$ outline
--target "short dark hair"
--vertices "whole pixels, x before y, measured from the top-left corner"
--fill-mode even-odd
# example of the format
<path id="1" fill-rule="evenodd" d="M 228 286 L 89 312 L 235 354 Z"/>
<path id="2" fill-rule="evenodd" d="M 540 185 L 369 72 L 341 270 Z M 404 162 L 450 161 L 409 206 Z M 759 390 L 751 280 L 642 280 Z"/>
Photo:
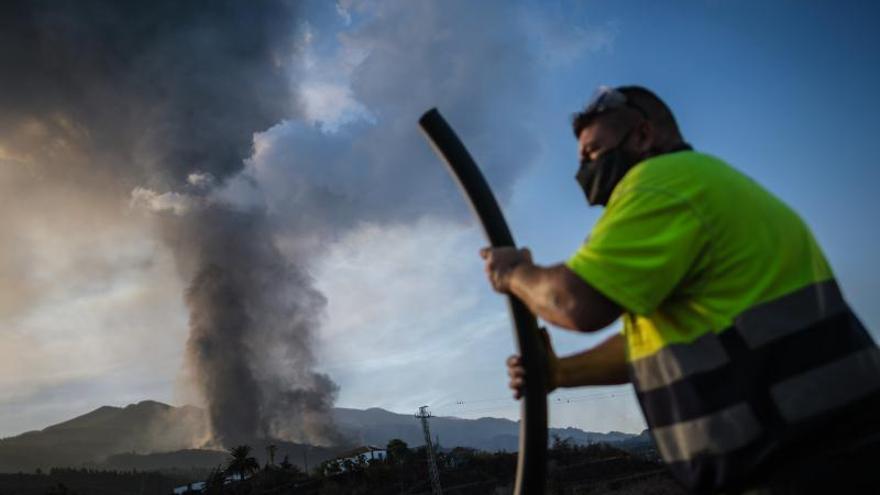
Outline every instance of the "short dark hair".
<path id="1" fill-rule="evenodd" d="M 657 128 L 680 138 L 680 132 L 674 116 L 668 106 L 656 94 L 644 87 L 631 85 L 618 87 L 615 89 L 627 97 L 627 105 L 640 113 Z M 572 129 L 576 139 L 580 137 L 581 132 L 593 122 L 602 112 L 593 112 L 585 109 L 572 115 Z"/>

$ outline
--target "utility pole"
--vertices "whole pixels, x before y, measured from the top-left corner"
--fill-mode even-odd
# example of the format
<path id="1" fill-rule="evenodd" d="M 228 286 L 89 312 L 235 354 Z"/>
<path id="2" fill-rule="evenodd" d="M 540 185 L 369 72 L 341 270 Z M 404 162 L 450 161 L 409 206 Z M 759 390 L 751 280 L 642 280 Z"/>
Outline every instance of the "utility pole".
<path id="1" fill-rule="evenodd" d="M 308 450 L 310 446 L 306 445 L 303 451 L 303 457 L 304 461 L 305 473 L 308 477 L 309 470 L 308 457 Z"/>
<path id="2" fill-rule="evenodd" d="M 436 462 L 436 459 L 430 433 L 428 422 L 428 418 L 432 417 L 427 405 L 420 407 L 418 413 L 414 416 L 420 419 L 423 429 L 428 457 L 429 472 L 431 477 L 432 491 L 432 495 L 442 495 L 442 489 L 440 484 L 439 473 Z"/>

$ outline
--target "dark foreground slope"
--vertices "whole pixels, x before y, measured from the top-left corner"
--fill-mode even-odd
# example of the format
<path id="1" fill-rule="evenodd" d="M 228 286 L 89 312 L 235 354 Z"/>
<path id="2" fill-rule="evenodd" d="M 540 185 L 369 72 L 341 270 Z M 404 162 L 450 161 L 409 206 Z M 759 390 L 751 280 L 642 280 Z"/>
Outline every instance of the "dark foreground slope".
<path id="1" fill-rule="evenodd" d="M 424 448 L 398 450 L 398 457 L 371 462 L 359 462 L 349 465 L 345 471 L 330 471 L 316 467 L 309 473 L 288 465 L 264 466 L 245 481 L 225 481 L 207 473 L 202 476 L 148 472 L 100 472 L 92 470 L 58 469 L 46 474 L 0 474 L 0 494 L 33 495 L 86 495 L 169 495 L 174 488 L 209 479 L 209 493 L 216 495 L 276 495 L 285 494 L 308 495 L 362 495 L 400 493 L 429 495 L 431 491 Z M 549 451 L 547 493 L 561 494 L 656 495 L 683 495 L 683 491 L 659 464 L 603 444 L 584 447 L 558 442 Z M 463 448 L 457 448 L 450 451 L 439 453 L 437 459 L 443 492 L 449 495 L 463 495 L 508 494 L 512 492 L 516 461 L 515 454 L 501 452 L 489 453 Z"/>
<path id="2" fill-rule="evenodd" d="M 175 475 L 152 472 L 103 472 L 83 470 L 56 469 L 46 473 L 14 474 L 0 474 L 0 494 L 5 495 L 169 495 L 175 487 L 187 484 L 197 478 L 192 475 L 181 474 Z"/>

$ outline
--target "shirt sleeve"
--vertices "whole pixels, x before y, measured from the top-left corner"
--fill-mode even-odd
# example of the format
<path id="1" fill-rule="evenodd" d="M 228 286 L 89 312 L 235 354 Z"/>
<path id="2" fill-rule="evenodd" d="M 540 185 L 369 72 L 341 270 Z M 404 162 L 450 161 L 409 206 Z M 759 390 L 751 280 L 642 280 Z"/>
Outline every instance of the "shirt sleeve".
<path id="1" fill-rule="evenodd" d="M 571 270 L 600 292 L 631 313 L 647 315 L 656 310 L 688 273 L 705 246 L 707 238 L 700 218 L 685 199 L 663 190 L 631 189 L 613 199 L 595 226 L 589 238 L 566 263 Z"/>

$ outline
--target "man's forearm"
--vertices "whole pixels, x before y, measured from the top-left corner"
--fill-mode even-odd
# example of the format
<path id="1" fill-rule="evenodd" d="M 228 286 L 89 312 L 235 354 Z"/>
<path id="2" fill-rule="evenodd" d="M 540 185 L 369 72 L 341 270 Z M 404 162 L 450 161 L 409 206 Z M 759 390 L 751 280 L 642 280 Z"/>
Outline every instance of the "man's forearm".
<path id="1" fill-rule="evenodd" d="M 596 331 L 612 323 L 621 313 L 620 308 L 586 283 L 562 264 L 542 268 L 529 262 L 517 265 L 510 274 L 509 290 L 527 305 L 532 312 L 543 319 L 557 326 L 578 331 Z"/>
<path id="2" fill-rule="evenodd" d="M 558 358 L 554 384 L 558 387 L 574 387 L 594 385 L 612 385 L 629 383 L 630 379 L 626 359 L 626 344 L 623 335 L 616 334 L 594 348 L 574 355 Z"/>
<path id="3" fill-rule="evenodd" d="M 553 272 L 559 268 L 553 267 L 543 267 L 529 263 L 524 263 L 517 266 L 511 274 L 510 285 L 511 292 L 527 305 L 533 313 L 551 324 L 570 329 L 578 329 L 571 316 L 573 302 L 571 297 L 567 297 L 560 288 L 557 274 Z"/>

